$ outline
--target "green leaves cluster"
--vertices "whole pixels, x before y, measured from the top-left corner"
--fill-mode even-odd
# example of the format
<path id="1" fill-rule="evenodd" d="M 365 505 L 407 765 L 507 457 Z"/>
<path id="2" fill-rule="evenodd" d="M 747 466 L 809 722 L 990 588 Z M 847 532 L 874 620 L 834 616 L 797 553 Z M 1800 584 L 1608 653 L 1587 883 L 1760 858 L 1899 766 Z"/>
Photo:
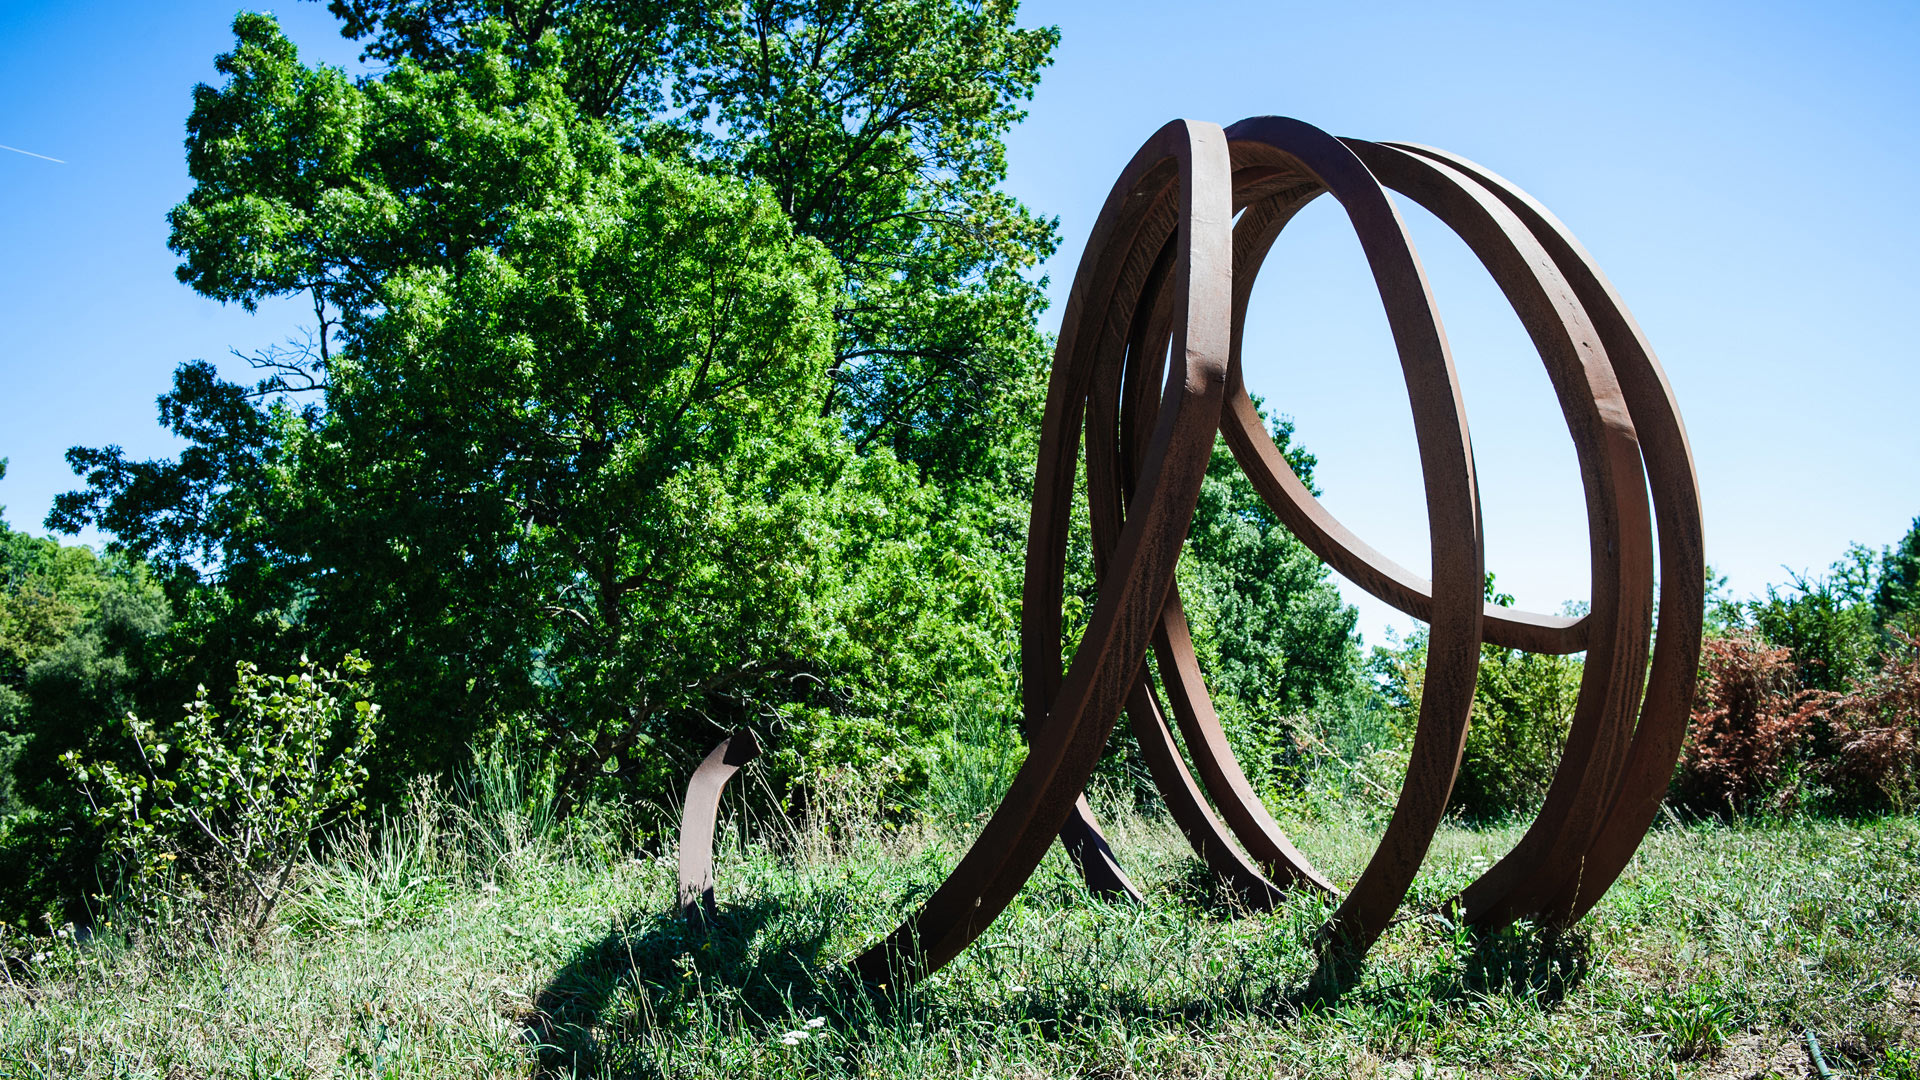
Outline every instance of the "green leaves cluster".
<path id="1" fill-rule="evenodd" d="M 749 725 L 764 735 L 776 790 L 848 766 L 889 789 L 920 784 L 962 730 L 1000 747 L 1016 714 L 1016 631 L 1031 469 L 1049 348 L 1035 325 L 1056 228 L 1003 193 L 1004 138 L 1049 60 L 1058 32 L 1015 27 L 1013 3 L 936 0 L 633 4 L 620 0 L 336 0 L 344 31 L 385 67 L 363 78 L 304 63 L 269 15 L 241 14 L 217 85 L 197 87 L 187 133 L 193 191 L 169 216 L 181 280 L 206 297 L 251 307 L 270 297 L 305 297 L 315 314 L 308 337 L 251 358 L 264 377 L 243 386 L 201 361 L 179 368 L 160 421 L 187 444 L 178 457 L 136 462 L 114 446 L 69 453 L 88 486 L 57 501 L 51 527 L 101 527 L 163 582 L 174 611 L 163 678 L 222 697 L 240 660 L 283 669 L 300 656 L 360 653 L 392 712 L 368 764 L 370 797 L 392 796 L 416 773 L 445 773 L 497 738 L 532 747 L 561 792 L 561 812 L 595 795 L 665 799 L 724 731 Z M 1210 475 L 1182 582 L 1231 727 L 1266 776 L 1290 753 L 1284 718 L 1341 702 L 1356 682 L 1351 612 L 1224 455 Z"/>
<path id="2" fill-rule="evenodd" d="M 1450 811 L 1470 821 L 1495 822 L 1517 817 L 1538 807 L 1547 793 L 1569 731 L 1584 669 L 1582 657 L 1539 654 L 1482 644 L 1466 743 L 1449 802 Z M 1423 628 L 1395 648 L 1376 648 L 1371 663 L 1393 712 L 1395 732 L 1402 746 L 1410 745 L 1417 723 L 1427 655 L 1427 634 Z M 1511 607 L 1513 596 L 1499 592 L 1490 573 L 1484 586 L 1487 601 Z"/>
<path id="3" fill-rule="evenodd" d="M 1789 572 L 1789 585 L 1768 587 L 1764 597 L 1740 601 L 1721 599 L 1715 604 L 1715 628 L 1723 632 L 1747 630 L 1776 645 L 1791 649 L 1802 688 L 1837 693 L 1881 668 L 1884 655 L 1899 648 L 1898 633 L 1913 636 L 1920 628 L 1920 547 L 1920 517 L 1899 542 L 1876 551 L 1856 542 L 1823 574 Z"/>
<path id="4" fill-rule="evenodd" d="M 555 757 L 570 798 L 611 782 L 662 793 L 722 729 L 749 722 L 775 728 L 789 777 L 802 760 L 892 766 L 912 779 L 916 734 L 949 727 L 961 710 L 1005 708 L 1022 507 L 992 468 L 940 482 L 858 435 L 833 405 L 846 278 L 825 245 L 800 233 L 768 185 L 640 149 L 570 99 L 563 38 L 522 43 L 499 21 L 461 28 L 459 48 L 364 81 L 303 64 L 268 16 L 241 15 L 223 86 L 197 90 L 188 151 L 197 186 L 172 217 L 182 279 L 209 296 L 246 303 L 297 291 L 311 295 L 320 320 L 314 344 L 250 389 L 222 381 L 203 363 L 181 369 L 161 419 L 191 445 L 177 460 L 128 462 L 117 448 L 73 452 L 90 486 L 59 501 L 53 525 L 100 524 L 172 581 L 198 656 L 263 657 L 364 648 L 384 693 L 403 704 L 383 753 L 391 779 L 456 762 L 468 741 L 495 731 L 532 737 Z M 1024 374 L 978 395 L 991 404 L 1032 395 Z M 1004 436 L 968 453 L 1006 463 L 1015 456 Z"/>
<path id="5" fill-rule="evenodd" d="M 360 681 L 370 669 L 362 659 L 349 655 L 337 671 L 325 671 L 303 657 L 297 676 L 264 676 L 252 664 L 240 664 L 229 715 L 222 720 L 201 686 L 179 722 L 164 733 L 131 712 L 123 720 L 138 763 L 125 764 L 69 752 L 61 760 L 92 804 L 94 822 L 105 829 L 110 852 L 121 861 L 124 890 L 146 919 L 202 919 L 207 931 L 237 930 L 253 936 L 266 928 L 316 833 L 338 812 L 358 812 L 379 713 Z"/>
<path id="6" fill-rule="evenodd" d="M 102 730 L 143 698 L 162 659 L 169 612 L 164 594 L 143 566 L 121 555 L 98 556 L 86 547 L 66 546 L 0 526 L 0 836 L 27 828 L 39 813 L 60 806 L 66 785 L 56 758 L 69 749 L 102 746 Z"/>
<path id="7" fill-rule="evenodd" d="M 330 7 L 372 58 L 447 69 L 493 49 L 521 58 L 551 47 L 565 53 L 564 93 L 587 116 L 604 120 L 629 143 L 712 172 L 763 184 L 798 233 L 819 241 L 842 270 L 832 381 L 823 388 L 822 409 L 840 415 L 862 450 L 880 445 L 947 481 L 975 478 L 1008 465 L 997 452 L 1005 427 L 1023 423 L 1046 351 L 1033 322 L 1043 302 L 1040 284 L 1026 277 L 1057 245 L 1056 228 L 998 189 L 1006 171 L 1003 136 L 1019 120 L 1060 35 L 1056 28 L 1019 29 L 1011 0 L 751 0 L 747 3 L 548 0 L 533 4 L 484 0 L 334 0 Z"/>

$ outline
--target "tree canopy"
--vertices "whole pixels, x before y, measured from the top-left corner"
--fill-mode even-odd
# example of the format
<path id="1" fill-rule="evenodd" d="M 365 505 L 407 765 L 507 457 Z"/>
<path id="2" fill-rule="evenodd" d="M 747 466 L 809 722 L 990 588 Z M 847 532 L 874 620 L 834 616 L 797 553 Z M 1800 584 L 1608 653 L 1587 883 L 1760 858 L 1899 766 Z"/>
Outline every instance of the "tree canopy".
<path id="1" fill-rule="evenodd" d="M 764 183 L 719 175 L 630 146 L 568 99 L 562 45 L 550 35 L 523 49 L 495 22 L 464 29 L 467 44 L 433 68 L 404 58 L 385 76 L 356 84 L 334 69 L 305 67 L 269 16 L 238 19 L 236 49 L 219 60 L 227 85 L 197 90 L 188 148 L 197 187 L 172 216 L 182 278 L 207 296 L 250 304 L 274 294 L 311 293 L 323 318 L 315 349 L 252 389 L 222 382 L 205 363 L 182 368 L 161 419 L 191 444 L 178 460 L 128 463 L 116 448 L 73 453 L 91 486 L 60 501 L 53 523 L 66 529 L 97 521 L 175 580 L 210 583 L 222 611 L 205 625 L 238 654 L 365 648 L 395 707 L 391 749 L 411 768 L 443 767 L 475 736 L 517 725 L 539 733 L 577 786 L 595 776 L 665 780 L 717 729 L 755 717 L 798 727 L 855 699 L 876 720 L 928 687 L 934 655 L 954 689 L 999 672 L 998 628 L 965 610 L 1001 613 L 1011 548 L 998 507 L 970 508 L 921 483 L 885 449 L 861 448 L 820 404 L 834 377 L 839 268 L 820 242 L 798 235 Z M 287 370 L 308 376 L 316 399 L 299 406 Z"/>
<path id="2" fill-rule="evenodd" d="M 1019 603 L 1033 454 L 1050 344 L 1036 325 L 1055 226 L 1003 193 L 1004 142 L 1059 35 L 1015 26 L 1013 4 L 926 0 L 731 5 L 340 0 L 332 7 L 379 68 L 361 77 L 306 63 L 269 14 L 240 14 L 216 84 L 195 88 L 185 148 L 194 187 L 168 217 L 180 280 L 204 297 L 252 308 L 270 298 L 305 297 L 314 314 L 306 335 L 250 357 L 258 377 L 237 383 L 204 359 L 179 365 L 158 417 L 185 445 L 174 457 L 135 461 L 117 445 L 69 451 L 86 486 L 57 499 L 49 528 L 101 528 L 113 541 L 91 576 L 139 602 L 51 600 L 13 589 L 0 613 L 0 695 L 18 761 L 111 760 L 129 712 L 165 717 L 190 699 L 225 700 L 239 671 L 281 672 L 358 653 L 385 719 L 369 763 L 375 800 L 509 742 L 545 771 L 566 808 L 596 796 L 670 800 L 692 765 L 726 731 L 751 726 L 768 739 L 773 790 L 800 793 L 824 771 L 851 768 L 890 791 L 913 788 L 961 737 L 1002 746 L 1016 729 Z M 1269 513 L 1223 447 L 1208 475 L 1181 581 L 1223 713 L 1255 776 L 1276 784 L 1299 715 L 1349 706 L 1359 681 L 1354 621 L 1317 560 Z M 79 709 L 41 751 L 25 733 L 67 707 L 36 703 L 32 674 L 59 656 Z M 35 540 L 33 559 L 94 565 L 92 553 Z M 1304 477 L 1313 463 L 1280 421 L 1272 429 Z M 69 845 L 76 867 L 98 846 Z"/>

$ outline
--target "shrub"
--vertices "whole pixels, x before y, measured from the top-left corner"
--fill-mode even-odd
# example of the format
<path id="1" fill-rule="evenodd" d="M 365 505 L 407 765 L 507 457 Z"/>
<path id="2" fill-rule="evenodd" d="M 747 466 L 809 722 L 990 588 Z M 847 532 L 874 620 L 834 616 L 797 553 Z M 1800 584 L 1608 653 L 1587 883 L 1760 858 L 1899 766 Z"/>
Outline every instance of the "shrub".
<path id="1" fill-rule="evenodd" d="M 1798 754 L 1814 721 L 1832 699 L 1826 692 L 1801 690 L 1791 649 L 1770 645 L 1747 633 L 1708 639 L 1702 646 L 1702 668 L 1690 728 L 1674 786 L 1676 800 L 1697 810 L 1747 812 L 1770 800 L 1775 809 L 1786 805 L 1796 793 Z"/>
<path id="2" fill-rule="evenodd" d="M 1846 692 L 1834 701 L 1829 717 L 1834 754 L 1822 764 L 1822 775 L 1838 794 L 1858 800 L 1883 797 L 1902 810 L 1912 807 L 1920 790 L 1920 643 L 1913 637 L 1893 629 L 1899 650 L 1886 656 L 1878 670 L 1852 682 Z"/>
<path id="3" fill-rule="evenodd" d="M 1830 576 L 1812 578 L 1793 573 L 1789 588 L 1768 587 L 1766 600 L 1749 603 L 1750 627 L 1768 642 L 1791 649 L 1800 684 L 1809 689 L 1839 692 L 1852 680 L 1868 672 L 1884 641 L 1876 630 L 1873 607 L 1868 601 L 1871 573 L 1864 549 L 1855 549 L 1861 553 L 1835 564 Z"/>
<path id="4" fill-rule="evenodd" d="M 1468 732 L 1449 804 L 1450 810 L 1466 820 L 1483 823 L 1517 818 L 1540 805 L 1552 781 L 1569 731 L 1583 672 L 1583 659 L 1572 656 L 1547 655 L 1483 644 Z M 1416 728 L 1425 675 L 1428 636 L 1422 628 L 1397 648 L 1376 648 L 1371 665 L 1382 686 L 1402 751 L 1410 746 Z M 1485 598 L 1503 606 L 1512 606 L 1514 597 L 1497 591 L 1491 574 L 1487 578 Z"/>
<path id="5" fill-rule="evenodd" d="M 1583 671 L 1582 661 L 1570 656 L 1538 654 L 1483 646 L 1474 707 L 1451 803 L 1468 820 L 1500 820 L 1537 807 L 1543 801 L 1560 759 L 1570 727 Z"/>
<path id="6" fill-rule="evenodd" d="M 240 663 L 230 716 L 222 723 L 203 686 L 166 738 L 153 725 L 129 712 L 124 723 L 140 760 L 130 768 L 109 760 L 85 761 L 75 752 L 63 757 L 105 832 L 110 853 L 120 858 L 124 893 L 150 926 L 196 918 L 209 936 L 233 929 L 253 938 L 267 927 L 315 833 L 341 812 L 357 813 L 379 710 L 360 683 L 369 666 L 356 655 L 348 655 L 338 672 L 324 671 L 303 657 L 299 675 L 266 677 L 251 663 Z"/>

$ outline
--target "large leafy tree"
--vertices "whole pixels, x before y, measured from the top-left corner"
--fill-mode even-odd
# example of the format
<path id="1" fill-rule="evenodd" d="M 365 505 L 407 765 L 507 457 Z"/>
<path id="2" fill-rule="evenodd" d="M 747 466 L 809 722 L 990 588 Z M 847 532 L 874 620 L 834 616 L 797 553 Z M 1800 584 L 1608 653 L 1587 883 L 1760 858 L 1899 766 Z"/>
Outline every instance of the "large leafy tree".
<path id="1" fill-rule="evenodd" d="M 549 34 L 565 42 L 570 58 L 567 94 L 587 114 L 612 118 L 630 141 L 690 154 L 707 168 L 764 182 L 797 231 L 821 242 L 842 270 L 832 379 L 817 405 L 848 423 L 860 448 L 890 444 L 900 457 L 945 480 L 1025 468 L 1024 460 L 1004 457 L 1001 432 L 1025 419 L 1046 351 L 1033 326 L 1043 294 L 1025 273 L 1054 251 L 1056 229 L 998 189 L 1006 170 L 1002 136 L 1019 119 L 1058 38 L 1055 28 L 1018 29 L 1012 0 L 750 0 L 745 4 L 610 0 L 333 0 L 331 8 L 371 58 L 447 66 L 478 46 L 469 28 L 489 19 L 525 46 Z"/>
<path id="2" fill-rule="evenodd" d="M 269 16 L 243 15 L 220 67 L 228 82 L 197 90 L 188 153 L 197 188 L 172 216 L 182 278 L 205 295 L 246 304 L 285 293 L 312 295 L 323 316 L 315 352 L 253 389 L 222 382 L 206 364 L 183 367 L 161 414 L 191 445 L 176 461 L 128 462 L 117 448 L 74 451 L 91 486 L 59 501 L 54 525 L 102 524 L 185 586 L 211 655 L 366 651 L 388 702 L 395 767 L 444 767 L 475 734 L 504 726 L 538 734 L 579 793 L 598 775 L 660 785 L 721 727 L 753 719 L 790 728 L 789 746 L 832 760 L 881 759 L 978 679 L 998 680 L 1006 560 L 970 529 L 997 527 L 997 516 L 954 512 L 888 452 L 859 454 L 819 404 L 835 364 L 837 268 L 818 242 L 799 236 L 764 185 L 709 175 L 634 149 L 568 99 L 564 47 L 553 35 L 523 46 L 498 22 L 466 27 L 463 48 L 436 67 L 402 59 L 385 76 L 356 83 L 334 69 L 305 67 Z M 948 693 L 929 693 L 935 657 Z M 315 389 L 305 406 L 288 400 L 301 384 Z"/>
<path id="3" fill-rule="evenodd" d="M 238 659 L 287 668 L 300 653 L 364 652 L 388 714 L 383 778 L 454 764 L 468 742 L 500 731 L 539 740 L 572 796 L 608 779 L 663 793 L 725 727 L 773 728 L 783 772 L 850 763 L 911 779 L 939 731 L 968 716 L 1010 720 L 1018 577 L 1045 343 L 1032 324 L 1042 294 L 1023 271 L 1052 249 L 1053 227 L 999 193 L 1003 135 L 1046 60 L 1054 32 L 1015 29 L 1012 6 L 927 0 L 702 7 L 368 0 L 334 5 L 384 70 L 363 79 L 304 65 L 269 16 L 241 15 L 220 85 L 198 87 L 187 130 L 193 191 L 171 216 L 181 279 L 207 297 L 249 306 L 276 295 L 309 297 L 317 320 L 308 340 L 255 358 L 267 377 L 239 386 L 203 362 L 180 368 L 161 420 L 188 444 L 176 459 L 131 461 L 115 446 L 70 453 L 89 486 L 58 501 L 51 526 L 102 526 L 172 589 L 178 674 L 217 685 Z M 1201 643 L 1248 722 L 1326 704 L 1352 669 L 1351 620 L 1318 565 L 1270 519 L 1229 462 L 1208 483 L 1187 575 Z"/>

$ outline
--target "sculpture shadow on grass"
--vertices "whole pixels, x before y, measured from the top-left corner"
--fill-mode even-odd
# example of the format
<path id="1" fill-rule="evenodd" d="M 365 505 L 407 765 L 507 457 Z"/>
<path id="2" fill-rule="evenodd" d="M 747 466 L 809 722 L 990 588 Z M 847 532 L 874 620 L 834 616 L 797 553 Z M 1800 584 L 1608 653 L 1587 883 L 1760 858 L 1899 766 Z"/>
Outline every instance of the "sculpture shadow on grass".
<path id="1" fill-rule="evenodd" d="M 1419 977 L 1396 983 L 1367 985 L 1364 958 L 1336 943 L 1321 943 L 1315 970 L 1289 999 L 1300 1012 L 1328 1008 L 1350 1001 L 1393 1014 L 1413 1015 L 1456 1007 L 1470 1001 L 1503 994 L 1551 1011 L 1584 982 L 1591 969 L 1591 939 L 1585 932 L 1520 923 L 1492 931 L 1442 922 L 1452 936 L 1452 952 L 1458 963 L 1442 965 Z"/>
<path id="2" fill-rule="evenodd" d="M 538 1051 L 540 1077 L 663 1075 L 662 1052 L 706 1042 L 703 1033 L 749 1031 L 754 1041 L 772 1043 L 807 1018 L 826 1016 L 852 1058 L 864 1055 L 861 1045 L 929 1035 L 954 1025 L 1018 1026 L 1049 1041 L 1069 1037 L 1090 1015 L 1198 1029 L 1234 1018 L 1290 1023 L 1305 1015 L 1348 1010 L 1364 1013 L 1386 1037 L 1416 1046 L 1445 1016 L 1487 996 L 1507 996 L 1550 1011 L 1585 980 L 1591 965 L 1591 946 L 1586 934 L 1518 925 L 1495 933 L 1442 926 L 1452 937 L 1451 961 L 1403 982 L 1368 980 L 1364 962 L 1331 946 L 1319 949 L 1317 966 L 1307 975 L 1277 978 L 1254 993 L 1166 995 L 1073 986 L 1039 988 L 1018 1000 L 968 1002 L 962 1010 L 915 990 L 903 999 L 853 981 L 837 952 L 824 956 L 832 917 L 810 917 L 778 899 L 764 898 L 724 907 L 711 923 L 688 924 L 675 915 L 642 914 L 575 953 L 538 994 L 523 1035 Z"/>
<path id="3" fill-rule="evenodd" d="M 780 902 L 764 899 L 722 908 L 711 920 L 684 921 L 677 913 L 636 914 L 597 941 L 577 951 L 537 995 L 523 1034 L 539 1053 L 539 1076 L 597 1075 L 611 1048 L 619 1048 L 622 1072 L 659 1075 L 646 1048 L 659 1037 L 713 1022 L 715 1010 L 727 1014 L 719 1022 L 770 1028 L 818 1002 L 823 987 L 837 976 L 838 965 L 818 957 L 827 937 L 826 925 L 795 934 Z M 770 927 L 781 929 L 780 940 L 765 940 Z"/>

